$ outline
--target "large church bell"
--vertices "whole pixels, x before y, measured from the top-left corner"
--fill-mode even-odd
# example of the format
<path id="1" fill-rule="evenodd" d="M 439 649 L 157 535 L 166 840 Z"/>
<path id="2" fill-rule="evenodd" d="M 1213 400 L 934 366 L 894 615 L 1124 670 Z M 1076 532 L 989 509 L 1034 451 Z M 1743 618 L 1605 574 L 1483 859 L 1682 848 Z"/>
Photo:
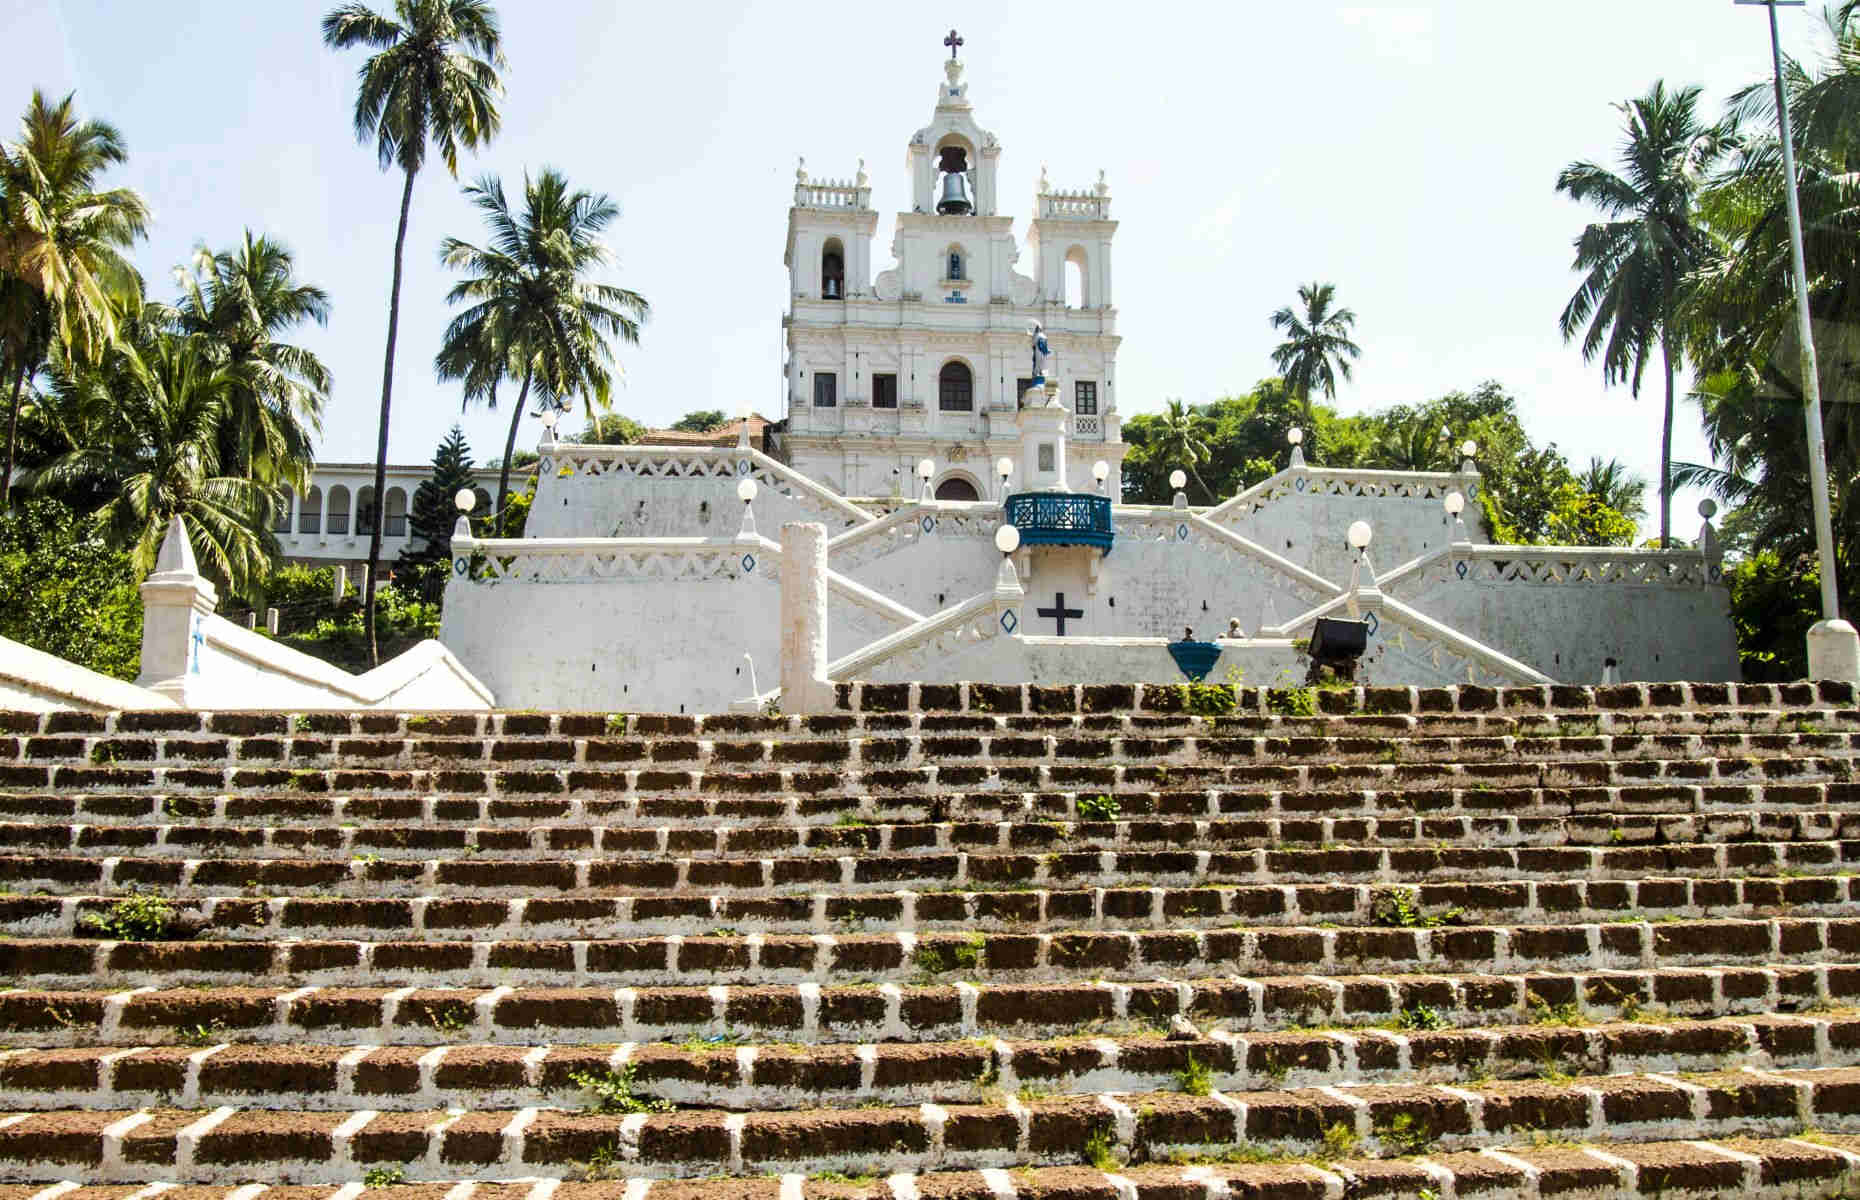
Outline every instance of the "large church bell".
<path id="1" fill-rule="evenodd" d="M 937 213 L 948 215 L 967 215 L 973 213 L 974 207 L 969 194 L 966 157 L 963 149 L 957 145 L 941 149 L 938 168 L 943 174 L 941 195 L 936 207 Z"/>

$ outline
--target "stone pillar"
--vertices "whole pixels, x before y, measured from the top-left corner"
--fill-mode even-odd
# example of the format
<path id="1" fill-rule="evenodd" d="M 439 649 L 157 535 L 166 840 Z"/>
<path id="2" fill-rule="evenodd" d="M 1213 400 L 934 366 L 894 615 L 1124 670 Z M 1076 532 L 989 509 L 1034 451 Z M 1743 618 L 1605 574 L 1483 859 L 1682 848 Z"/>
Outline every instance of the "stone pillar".
<path id="1" fill-rule="evenodd" d="M 1006 636 L 1021 636 L 1021 616 L 1025 595 L 1012 555 L 1003 555 L 1001 564 L 998 569 L 994 595 L 995 601 L 995 617 L 999 634 Z"/>
<path id="2" fill-rule="evenodd" d="M 333 569 L 332 603 L 340 604 L 345 595 L 347 583 L 347 571 L 345 566 L 338 564 Z"/>
<path id="3" fill-rule="evenodd" d="M 1807 633 L 1808 676 L 1812 680 L 1830 680 L 1860 683 L 1860 635 L 1851 623 L 1843 619 L 1817 621 Z"/>
<path id="4" fill-rule="evenodd" d="M 185 708 L 188 704 L 188 680 L 201 671 L 198 656 L 203 643 L 195 639 L 203 622 L 212 615 L 217 601 L 216 589 L 201 575 L 180 517 L 172 517 L 153 572 L 139 588 L 145 608 L 139 685 L 168 695 Z"/>
<path id="5" fill-rule="evenodd" d="M 1067 480 L 1067 436 L 1071 413 L 1057 401 L 1057 383 L 1049 383 L 1045 391 L 1046 403 L 1040 403 L 1041 391 L 1030 388 L 1024 402 L 1030 406 L 1019 409 L 1018 420 L 1021 436 L 1020 486 L 1023 491 L 1069 492 Z"/>
<path id="6" fill-rule="evenodd" d="M 790 522 L 782 526 L 782 558 L 780 604 L 782 709 L 786 712 L 803 714 L 828 712 L 833 708 L 835 688 L 827 676 L 828 595 L 827 564 L 828 534 L 824 523 Z"/>
<path id="7" fill-rule="evenodd" d="M 269 634 L 274 637 L 278 636 L 280 623 L 280 613 L 276 607 L 269 607 L 266 612 L 266 627 Z"/>

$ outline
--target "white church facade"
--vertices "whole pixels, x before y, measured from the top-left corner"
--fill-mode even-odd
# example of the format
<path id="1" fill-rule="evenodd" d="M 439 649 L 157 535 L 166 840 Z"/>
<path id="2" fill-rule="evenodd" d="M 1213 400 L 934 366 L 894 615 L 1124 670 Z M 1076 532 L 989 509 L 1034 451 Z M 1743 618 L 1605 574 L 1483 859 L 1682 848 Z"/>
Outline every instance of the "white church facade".
<path id="1" fill-rule="evenodd" d="M 1031 379 L 1027 330 L 1032 321 L 1044 326 L 1068 423 L 1069 475 L 1085 480 L 1098 460 L 1109 465 L 1108 492 L 1117 496 L 1123 450 L 1116 400 L 1116 316 L 1112 288 L 1112 243 L 1116 228 L 1106 184 L 1074 192 L 1053 191 L 1043 173 L 1024 247 L 1016 244 L 1013 217 L 1001 210 L 997 173 L 1002 144 L 974 116 L 954 34 L 931 122 L 911 136 L 905 153 L 911 203 L 896 215 L 890 265 L 874 274 L 873 241 L 879 220 L 863 162 L 851 180 L 815 179 L 798 167 L 784 253 L 791 301 L 785 324 L 786 421 L 776 436 L 776 457 L 844 496 L 930 495 L 945 500 L 992 500 L 1003 492 L 997 464 L 1018 459 L 1016 408 Z M 928 485 L 917 473 L 926 459 L 932 464 Z"/>
<path id="2" fill-rule="evenodd" d="M 776 703 L 796 712 L 820 700 L 778 691 L 804 640 L 819 661 L 814 683 L 877 682 L 1303 684 L 1317 621 L 1347 617 L 1366 633 L 1357 679 L 1376 686 L 1735 679 L 1739 663 L 1719 556 L 1709 522 L 1695 551 L 1492 546 L 1480 519 L 1477 453 L 1442 473 L 1341 470 L 1307 462 L 1294 444 L 1278 474 L 1213 507 L 1122 505 L 1110 198 L 1104 183 L 1082 192 L 1039 191 L 1023 248 L 997 200 L 998 140 L 976 123 L 959 61 L 949 60 L 931 123 L 909 140 L 910 207 L 898 215 L 889 267 L 872 272 L 876 215 L 864 170 L 847 182 L 798 177 L 787 229 L 786 420 L 759 446 L 744 432 L 734 445 L 585 445 L 542 438 L 536 495 L 523 539 L 477 540 L 459 531 L 440 640 L 504 708 L 711 712 Z M 782 613 L 801 592 L 814 597 L 820 621 L 805 639 Z M 1050 351 L 1037 388 L 1032 326 Z"/>

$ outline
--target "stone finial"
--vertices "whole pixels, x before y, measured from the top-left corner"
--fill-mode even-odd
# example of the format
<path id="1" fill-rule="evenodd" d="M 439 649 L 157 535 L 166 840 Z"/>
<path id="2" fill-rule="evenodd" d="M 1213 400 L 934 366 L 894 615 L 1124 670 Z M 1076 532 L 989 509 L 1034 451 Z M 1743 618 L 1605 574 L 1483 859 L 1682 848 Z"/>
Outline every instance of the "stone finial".
<path id="1" fill-rule="evenodd" d="M 869 178 L 867 174 L 864 158 L 860 157 L 858 160 L 858 167 L 855 182 L 855 187 L 864 188 L 869 185 Z"/>
<path id="2" fill-rule="evenodd" d="M 197 562 L 181 517 L 177 515 L 171 517 L 158 556 L 155 568 L 156 574 L 171 575 L 199 575 Z"/>
<path id="3" fill-rule="evenodd" d="M 452 541 L 456 543 L 461 541 L 470 542 L 474 540 L 474 536 L 470 526 L 469 518 L 461 513 L 456 519 L 452 536 Z"/>
<path id="4" fill-rule="evenodd" d="M 1043 163 L 1041 167 L 1041 171 L 1039 181 L 1039 192 L 1045 194 L 1050 192 L 1050 187 L 1047 164 Z"/>
<path id="5" fill-rule="evenodd" d="M 797 156 L 797 166 L 795 174 L 797 183 L 805 185 L 808 181 L 808 174 L 805 168 L 805 160 L 804 156 Z"/>
<path id="6" fill-rule="evenodd" d="M 1024 589 L 1020 582 L 1018 573 L 1011 555 L 1004 554 L 1000 565 L 997 571 L 996 588 L 997 599 L 1010 596 L 1016 599 L 1024 596 Z"/>
<path id="7" fill-rule="evenodd" d="M 1108 196 L 1108 186 L 1105 169 L 1101 168 L 1098 174 L 1098 178 L 1094 189 L 1096 194 L 1101 197 Z"/>

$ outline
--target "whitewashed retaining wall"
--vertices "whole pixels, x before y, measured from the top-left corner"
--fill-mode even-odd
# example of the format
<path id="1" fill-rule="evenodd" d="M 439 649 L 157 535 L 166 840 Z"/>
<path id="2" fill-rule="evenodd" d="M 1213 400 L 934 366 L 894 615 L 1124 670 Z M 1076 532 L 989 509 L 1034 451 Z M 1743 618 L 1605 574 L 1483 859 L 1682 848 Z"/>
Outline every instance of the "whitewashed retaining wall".
<path id="1" fill-rule="evenodd" d="M 66 709 L 97 711 L 174 708 L 176 703 L 166 696 L 86 668 L 0 636 L 0 710 L 43 711 Z"/>

